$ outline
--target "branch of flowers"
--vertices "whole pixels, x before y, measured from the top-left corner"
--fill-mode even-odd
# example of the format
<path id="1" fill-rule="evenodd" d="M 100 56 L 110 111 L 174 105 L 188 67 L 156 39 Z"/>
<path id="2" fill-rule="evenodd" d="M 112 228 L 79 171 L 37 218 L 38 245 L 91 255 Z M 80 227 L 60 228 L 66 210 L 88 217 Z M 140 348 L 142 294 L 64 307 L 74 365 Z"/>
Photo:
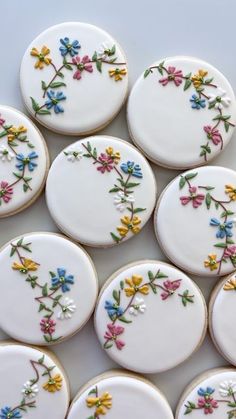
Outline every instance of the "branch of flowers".
<path id="1" fill-rule="evenodd" d="M 55 298 L 51 297 L 58 291 L 58 289 L 61 287 L 59 286 L 49 294 L 45 296 L 41 295 L 43 296 L 35 297 L 35 300 L 39 302 L 39 303 L 43 302 L 41 300 L 47 299 L 47 298 L 51 300 L 55 301 Z M 36 282 L 35 284 L 42 289 L 43 287 L 39 284 Z M 63 307 L 63 306 L 58 300 L 58 304 L 62 309 Z"/>
<path id="2" fill-rule="evenodd" d="M 17 155 L 17 153 L 14 148 L 14 147 L 11 146 L 10 142 L 8 142 L 8 145 L 12 152 L 16 155 Z"/>
<path id="3" fill-rule="evenodd" d="M 102 161 L 101 163 L 96 157 L 95 158 L 91 152 L 83 142 L 82 145 L 88 153 L 93 159 L 95 163 L 98 163 L 103 165 Z"/>
<path id="4" fill-rule="evenodd" d="M 35 405 L 36 404 L 36 400 L 29 402 L 25 402 L 22 404 L 20 404 L 11 409 L 9 413 L 13 413 L 15 410 L 24 408 L 25 407 L 31 407 Z M 9 417 L 11 417 L 10 415 Z"/>
<path id="5" fill-rule="evenodd" d="M 53 67 L 55 71 L 55 74 L 47 85 L 44 90 L 44 93 L 42 97 L 45 98 L 47 91 L 49 88 L 51 84 L 59 75 L 62 70 L 65 66 L 65 64 L 63 64 L 58 70 L 56 67 L 54 64 L 54 63 L 51 62 L 51 64 Z M 42 109 L 42 108 L 43 107 L 39 108 Z"/>
<path id="6" fill-rule="evenodd" d="M 12 187 L 14 186 L 22 180 L 23 180 L 25 184 L 24 178 L 25 174 L 25 166 L 24 166 L 21 177 L 19 177 L 16 181 L 9 185 L 8 186 L 8 187 Z M 27 183 L 29 189 L 32 191 L 32 190 L 31 186 Z"/>
<path id="7" fill-rule="evenodd" d="M 36 378 L 33 382 L 34 384 L 38 382 L 40 378 L 40 377 L 37 367 L 36 369 L 36 365 L 38 365 L 44 367 L 45 370 L 50 378 L 52 377 L 51 374 L 50 370 L 49 369 L 43 362 L 41 363 L 37 361 L 30 360 L 30 362 L 36 374 Z"/>
<path id="8" fill-rule="evenodd" d="M 21 255 L 18 249 L 20 246 L 16 245 L 18 244 L 14 245 L 13 243 L 10 243 L 10 244 L 15 250 L 21 263 L 24 264 L 24 261 L 25 257 L 21 256 Z M 40 266 L 40 264 L 34 261 L 35 264 L 39 266 Z"/>
<path id="9" fill-rule="evenodd" d="M 42 109 L 46 107 L 46 104 L 44 104 L 38 108 L 36 112 L 35 110 L 35 117 L 36 117 L 38 112 Z"/>

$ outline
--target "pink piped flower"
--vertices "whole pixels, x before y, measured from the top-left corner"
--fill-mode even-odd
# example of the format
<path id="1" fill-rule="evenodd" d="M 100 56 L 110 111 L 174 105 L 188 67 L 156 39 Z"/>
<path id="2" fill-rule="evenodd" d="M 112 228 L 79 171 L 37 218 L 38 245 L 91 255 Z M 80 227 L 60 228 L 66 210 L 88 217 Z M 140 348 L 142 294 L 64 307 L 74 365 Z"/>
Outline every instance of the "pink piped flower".
<path id="1" fill-rule="evenodd" d="M 101 164 L 101 166 L 99 166 L 98 165 L 97 170 L 104 174 L 106 171 L 110 173 L 114 166 L 112 157 L 104 153 L 101 153 L 99 157 L 98 156 L 98 160 Z"/>
<path id="2" fill-rule="evenodd" d="M 198 399 L 198 407 L 204 409 L 204 414 L 211 414 L 213 413 L 215 408 L 218 408 L 218 402 L 214 399 L 212 397 L 208 396 L 209 397 L 202 397 Z"/>
<path id="3" fill-rule="evenodd" d="M 232 258 L 232 257 L 236 259 L 236 245 L 233 245 L 225 249 L 224 253 L 224 257 Z"/>
<path id="4" fill-rule="evenodd" d="M 177 279 L 179 280 L 169 281 L 171 280 L 166 280 L 163 284 L 165 288 L 165 291 L 162 292 L 161 295 L 162 300 L 166 300 L 170 295 L 174 294 L 175 291 L 179 288 L 181 283 L 181 279 Z"/>
<path id="5" fill-rule="evenodd" d="M 122 349 L 125 345 L 124 341 L 118 338 L 124 331 L 124 327 L 120 326 L 117 326 L 111 323 L 107 325 L 107 329 L 108 329 L 105 333 L 104 338 L 106 341 L 110 341 L 114 342 L 118 350 L 122 350 Z"/>
<path id="6" fill-rule="evenodd" d="M 222 137 L 218 129 L 215 128 L 210 126 L 211 125 L 206 125 L 208 126 L 204 126 L 203 128 L 207 135 L 207 138 L 212 141 L 215 145 L 222 143 Z"/>
<path id="7" fill-rule="evenodd" d="M 5 119 L 2 118 L 0 113 L 0 126 L 1 126 L 5 123 Z"/>
<path id="8" fill-rule="evenodd" d="M 72 60 L 73 64 L 75 64 L 77 68 L 73 76 L 74 79 L 80 80 L 82 76 L 82 73 L 84 70 L 91 73 L 92 71 L 93 73 L 93 67 L 91 63 L 90 59 L 88 55 L 85 55 L 85 56 L 81 58 L 80 56 L 73 57 Z"/>
<path id="9" fill-rule="evenodd" d="M 1 181 L 0 184 L 0 199 L 3 199 L 4 202 L 7 203 L 12 199 L 13 189 L 6 181 Z"/>
<path id="10" fill-rule="evenodd" d="M 167 68 L 168 74 L 167 76 L 160 79 L 159 82 L 164 86 L 165 86 L 170 82 L 174 82 L 177 87 L 182 83 L 183 79 L 183 74 L 181 70 L 176 70 L 176 68 L 172 66 L 170 66 Z"/>
<path id="11" fill-rule="evenodd" d="M 55 331 L 56 322 L 52 319 L 43 318 L 40 322 L 41 330 L 44 333 L 52 335 Z"/>
<path id="12" fill-rule="evenodd" d="M 184 196 L 180 197 L 180 198 L 182 205 L 186 205 L 190 202 L 192 202 L 193 207 L 196 208 L 197 208 L 202 204 L 205 197 L 204 194 L 201 194 L 197 193 L 197 188 L 195 187 L 189 187 L 189 191 L 190 195 L 188 196 Z"/>

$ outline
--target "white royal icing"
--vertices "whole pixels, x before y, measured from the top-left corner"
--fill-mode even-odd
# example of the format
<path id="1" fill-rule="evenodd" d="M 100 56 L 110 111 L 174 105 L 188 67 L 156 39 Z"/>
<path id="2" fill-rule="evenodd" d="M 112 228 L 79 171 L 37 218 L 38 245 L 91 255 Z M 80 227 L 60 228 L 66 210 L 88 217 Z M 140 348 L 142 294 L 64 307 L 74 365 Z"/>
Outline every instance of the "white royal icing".
<path id="1" fill-rule="evenodd" d="M 235 268 L 234 256 L 236 249 L 234 242 L 236 241 L 236 226 L 235 222 L 236 204 L 236 172 L 226 168 L 213 166 L 198 168 L 186 172 L 174 179 L 163 192 L 158 203 L 154 219 L 157 238 L 166 254 L 176 265 L 197 275 L 224 275 L 232 272 Z"/>
<path id="2" fill-rule="evenodd" d="M 14 214 L 30 204 L 30 201 L 34 200 L 42 188 L 46 179 L 46 173 L 48 166 L 48 157 L 46 145 L 41 134 L 35 125 L 23 114 L 17 110 L 6 106 L 0 106 L 0 218 Z"/>
<path id="3" fill-rule="evenodd" d="M 97 295 L 97 279 L 95 269 L 91 260 L 82 248 L 63 237 L 52 233 L 31 233 L 14 239 L 0 251 L 1 276 L 0 281 L 2 300 L 0 308 L 0 326 L 8 334 L 14 338 L 29 343 L 43 345 L 52 344 L 72 335 L 84 325 L 92 314 Z"/>
<path id="4" fill-rule="evenodd" d="M 135 143 L 150 159 L 158 164 L 176 169 L 182 169 L 204 164 L 219 154 L 231 139 L 236 121 L 236 103 L 234 93 L 228 81 L 219 71 L 209 64 L 196 58 L 179 56 L 168 58 L 156 62 L 145 71 L 137 81 L 131 92 L 128 103 L 128 122 L 131 135 Z M 219 115 L 222 119 L 213 119 L 218 117 Z M 195 104 L 194 98 L 198 101 Z M 199 70 L 204 71 L 199 74 Z"/>
<path id="5" fill-rule="evenodd" d="M 167 264 L 154 261 L 141 261 L 125 267 L 113 275 L 101 292 L 95 314 L 95 327 L 100 341 L 107 353 L 114 361 L 128 369 L 144 373 L 154 373 L 164 371 L 174 367 L 188 358 L 201 343 L 204 336 L 206 325 L 206 307 L 202 296 L 199 290 L 192 280 L 179 270 Z M 194 329 L 194 333 L 189 333 L 190 329 Z"/>
<path id="6" fill-rule="evenodd" d="M 28 111 L 41 123 L 54 131 L 73 135 L 93 132 L 101 128 L 112 120 L 123 104 L 127 94 L 128 82 L 126 59 L 122 50 L 115 40 L 108 33 L 97 27 L 86 23 L 68 22 L 51 27 L 44 31 L 31 43 L 26 51 L 22 61 L 20 78 L 23 98 Z M 58 94 L 59 102 L 53 106 L 48 95 L 51 91 L 54 98 Z M 35 113 L 38 108 L 32 109 L 32 97 L 44 113 Z M 71 64 L 66 64 L 67 68 L 62 68 L 64 59 Z M 54 77 L 59 69 L 64 77 L 58 76 Z M 34 68 L 40 65 L 44 68 Z M 47 49 L 41 51 L 42 46 Z M 46 110 L 51 114 L 45 114 Z"/>
<path id="7" fill-rule="evenodd" d="M 146 415 L 151 419 L 159 417 L 163 419 L 173 419 L 173 415 L 169 406 L 163 395 L 152 385 L 137 378 L 123 374 L 112 374 L 112 372 L 103 377 L 99 377 L 94 380 L 94 384 L 91 384 L 76 397 L 72 404 L 69 412 L 68 419 L 85 418 L 91 417 L 92 418 L 102 419 L 105 414 L 108 419 L 119 419 L 122 417 L 127 417 L 131 419 L 142 419 Z M 100 413 L 102 411 L 105 413 Z"/>
<path id="8" fill-rule="evenodd" d="M 13 418 L 19 418 L 40 419 L 46 416 L 56 419 L 64 419 L 66 414 L 69 402 L 69 392 L 65 376 L 55 361 L 50 356 L 39 350 L 17 344 L 4 344 L 0 348 L 0 373 L 2 382 L 0 396 L 0 415 L 2 419 Z M 47 385 L 50 378 L 52 380 L 51 385 Z"/>
<path id="9" fill-rule="evenodd" d="M 95 136 L 77 142 L 71 145 L 59 154 L 52 164 L 47 181 L 46 193 L 48 208 L 53 218 L 61 230 L 78 241 L 93 246 L 110 246 L 128 239 L 137 234 L 148 220 L 155 204 L 156 192 L 156 187 L 154 175 L 148 163 L 138 150 L 126 142 L 113 137 L 105 136 Z"/>
<path id="10" fill-rule="evenodd" d="M 184 419 L 187 414 L 190 419 L 204 418 L 207 415 L 211 414 L 214 419 L 227 419 L 235 417 L 235 410 L 236 404 L 235 400 L 236 394 L 236 371 L 233 369 L 220 369 L 216 370 L 211 370 L 207 371 L 193 381 L 186 390 L 184 396 L 181 400 L 176 412 L 176 419 Z"/>

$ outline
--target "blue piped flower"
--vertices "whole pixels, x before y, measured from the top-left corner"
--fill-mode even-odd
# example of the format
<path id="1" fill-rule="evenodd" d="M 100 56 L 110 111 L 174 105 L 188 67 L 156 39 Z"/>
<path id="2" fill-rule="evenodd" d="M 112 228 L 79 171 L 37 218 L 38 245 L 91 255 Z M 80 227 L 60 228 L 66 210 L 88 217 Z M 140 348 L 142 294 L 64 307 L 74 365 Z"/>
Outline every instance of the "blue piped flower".
<path id="1" fill-rule="evenodd" d="M 52 287 L 54 288 L 61 287 L 62 292 L 64 293 L 71 290 L 70 289 L 69 284 L 74 284 L 74 276 L 72 275 L 66 275 L 66 269 L 62 268 L 58 268 L 57 271 L 57 275 L 56 277 L 52 277 L 51 281 L 52 283 Z"/>
<path id="2" fill-rule="evenodd" d="M 116 317 L 122 316 L 124 312 L 124 311 L 116 302 L 110 301 L 105 301 L 105 309 L 107 310 L 108 314 L 111 318 Z"/>
<path id="3" fill-rule="evenodd" d="M 127 174 L 132 174 L 134 177 L 141 178 L 143 177 L 142 173 L 141 168 L 139 165 L 134 163 L 135 162 L 129 161 L 126 163 L 122 163 L 120 167 L 121 167 L 122 171 L 126 173 Z"/>
<path id="4" fill-rule="evenodd" d="M 16 419 L 22 418 L 22 417 L 21 413 L 19 409 L 11 410 L 13 409 L 7 406 L 0 410 L 0 419 L 18 418 Z"/>
<path id="5" fill-rule="evenodd" d="M 17 154 L 16 157 L 16 159 L 20 162 L 16 164 L 16 166 L 19 170 L 23 171 L 24 167 L 27 166 L 28 166 L 29 171 L 33 171 L 37 165 L 33 160 L 37 158 L 38 158 L 38 156 L 36 152 L 34 151 L 27 156 L 25 156 L 21 153 Z"/>
<path id="6" fill-rule="evenodd" d="M 198 110 L 202 108 L 205 108 L 206 104 L 206 103 L 205 99 L 201 99 L 200 97 L 195 94 L 193 94 L 190 100 L 190 102 L 193 104 L 191 105 L 193 109 L 198 109 Z"/>
<path id="7" fill-rule="evenodd" d="M 208 396 L 214 393 L 215 389 L 214 389 L 210 387 L 206 387 L 206 389 L 205 389 L 201 387 L 198 390 L 198 395 L 204 397 Z"/>
<path id="8" fill-rule="evenodd" d="M 63 112 L 64 112 L 64 108 L 61 106 L 59 102 L 66 99 L 66 97 L 63 92 L 59 92 L 55 93 L 55 92 L 51 90 L 47 92 L 48 99 L 45 103 L 47 109 L 51 109 L 53 107 L 56 114 Z"/>
<path id="9" fill-rule="evenodd" d="M 67 37 L 63 38 L 65 39 L 60 38 L 60 43 L 62 44 L 59 49 L 61 53 L 61 54 L 64 58 L 68 53 L 73 57 L 78 54 L 79 48 L 81 48 L 81 46 L 78 40 L 73 40 L 75 41 L 70 42 L 70 39 Z"/>
<path id="10" fill-rule="evenodd" d="M 215 218 L 211 218 L 210 223 L 211 226 L 218 227 L 217 234 L 216 232 L 216 237 L 219 238 L 223 239 L 225 237 L 231 237 L 233 236 L 233 232 L 231 231 L 233 227 L 233 221 L 229 221 L 221 223 L 220 221 Z"/>

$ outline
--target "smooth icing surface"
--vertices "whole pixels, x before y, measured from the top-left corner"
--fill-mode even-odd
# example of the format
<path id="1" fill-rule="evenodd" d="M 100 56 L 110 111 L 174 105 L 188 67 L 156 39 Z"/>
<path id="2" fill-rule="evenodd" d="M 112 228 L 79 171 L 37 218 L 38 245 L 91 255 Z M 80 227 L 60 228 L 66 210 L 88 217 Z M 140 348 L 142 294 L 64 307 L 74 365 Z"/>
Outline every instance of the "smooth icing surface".
<path id="1" fill-rule="evenodd" d="M 167 264 L 154 261 L 142 261 L 125 267 L 114 274 L 108 284 L 101 292 L 95 315 L 95 327 L 100 341 L 109 356 L 119 364 L 128 369 L 144 373 L 160 372 L 174 367 L 188 358 L 200 344 L 204 336 L 206 324 L 206 307 L 202 296 L 199 290 L 192 280 L 179 270 Z M 194 330 L 194 333 L 189 333 L 189 330 Z"/>
<path id="2" fill-rule="evenodd" d="M 124 241 L 137 234 L 149 218 L 154 208 L 156 196 L 156 187 L 154 175 L 148 163 L 138 150 L 126 142 L 113 137 L 105 136 L 95 136 L 77 142 L 71 145 L 59 154 L 52 164 L 47 181 L 46 194 L 48 207 L 51 215 L 61 230 L 78 241 L 93 246 L 110 246 Z"/>
<path id="3" fill-rule="evenodd" d="M 236 310 L 236 292 L 235 294 L 236 286 L 236 276 L 232 274 L 232 277 L 229 277 L 220 284 L 213 302 L 211 314 L 210 319 L 211 325 L 211 329 L 215 342 L 222 353 L 232 364 L 236 365 L 235 342 L 236 337 L 236 333 L 233 319 L 235 318 Z"/>
<path id="4" fill-rule="evenodd" d="M 4 217 L 19 211 L 29 204 L 39 193 L 46 179 L 46 173 L 48 165 L 48 158 L 46 145 L 41 134 L 35 125 L 23 114 L 17 110 L 6 106 L 0 106 L 0 200 L 0 217 Z"/>
<path id="5" fill-rule="evenodd" d="M 165 59 L 156 62 L 145 71 L 137 81 L 131 92 L 128 103 L 128 122 L 131 135 L 134 141 L 149 158 L 158 164 L 176 169 L 182 169 L 204 164 L 219 154 L 228 143 L 233 133 L 236 120 L 236 103 L 234 93 L 228 81 L 217 69 L 205 62 L 196 58 L 179 56 Z"/>
<path id="6" fill-rule="evenodd" d="M 43 345 L 52 344 L 70 336 L 84 325 L 92 313 L 97 295 L 97 277 L 92 261 L 82 248 L 59 235 L 48 233 L 31 233 L 13 240 L 0 251 L 0 284 L 2 300 L 0 307 L 0 327 L 8 334 L 17 340 L 21 340 L 28 343 Z"/>
<path id="7" fill-rule="evenodd" d="M 129 376 L 121 375 L 117 374 L 113 376 L 110 372 L 110 376 L 104 377 L 92 384 L 77 397 L 74 401 L 69 412 L 68 419 L 87 418 L 91 418 L 102 419 L 105 414 L 107 418 L 112 419 L 128 418 L 131 419 L 143 419 L 144 415 L 151 419 L 156 419 L 157 417 L 163 419 L 173 419 L 173 415 L 169 406 L 163 395 L 153 386 L 148 383 L 136 378 Z"/>
<path id="8" fill-rule="evenodd" d="M 157 238 L 166 254 L 176 265 L 197 275 L 211 276 L 224 275 L 232 272 L 235 268 L 236 247 L 234 243 L 236 239 L 235 219 L 236 203 L 236 172 L 226 168 L 213 166 L 198 168 L 184 173 L 173 180 L 164 191 L 158 204 L 154 219 Z"/>
<path id="9" fill-rule="evenodd" d="M 213 419 L 229 419 L 235 417 L 235 408 L 236 404 L 235 400 L 236 396 L 236 371 L 233 369 L 223 369 L 221 370 L 214 370 L 206 371 L 203 376 L 197 377 L 191 385 L 187 388 L 186 393 L 177 410 L 176 419 L 184 419 L 187 414 L 190 419 L 205 418 L 205 415 L 211 414 Z"/>
<path id="10" fill-rule="evenodd" d="M 51 27 L 43 32 L 30 44 L 23 57 L 20 76 L 22 93 L 25 104 L 30 113 L 41 123 L 50 129 L 67 134 L 83 134 L 95 131 L 103 127 L 116 115 L 126 98 L 128 82 L 126 59 L 119 45 L 110 35 L 101 29 L 89 24 L 74 22 L 68 22 Z"/>
<path id="11" fill-rule="evenodd" d="M 66 414 L 69 402 L 69 394 L 65 378 L 62 371 L 51 357 L 36 349 L 16 344 L 5 344 L 0 346 L 0 371 L 1 379 L 0 404 L 0 417 L 4 419 L 13 418 L 24 418 L 41 419 L 46 416 L 55 419 L 64 419 Z"/>

